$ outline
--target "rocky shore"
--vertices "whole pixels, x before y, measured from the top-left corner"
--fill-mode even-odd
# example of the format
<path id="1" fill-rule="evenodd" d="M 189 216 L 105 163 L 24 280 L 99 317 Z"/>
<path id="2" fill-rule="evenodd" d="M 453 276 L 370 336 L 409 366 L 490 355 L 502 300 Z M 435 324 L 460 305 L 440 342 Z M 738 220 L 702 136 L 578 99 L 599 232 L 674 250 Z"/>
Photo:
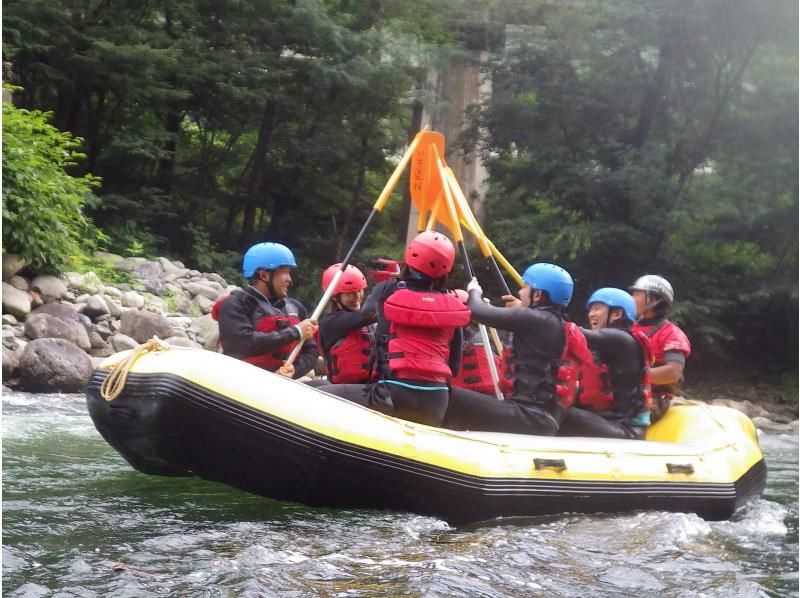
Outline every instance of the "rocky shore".
<path id="1" fill-rule="evenodd" d="M 96 260 L 124 274 L 125 282 L 108 283 L 93 272 L 68 272 L 59 277 L 28 273 L 23 262 L 8 253 L 3 256 L 2 330 L 2 373 L 4 386 L 31 392 L 83 392 L 93 369 L 107 357 L 117 352 L 135 348 L 155 336 L 172 345 L 217 351 L 219 339 L 218 325 L 210 314 L 215 301 L 235 288 L 219 275 L 186 268 L 181 262 L 165 259 L 126 258 L 108 253 L 96 253 Z M 797 409 L 776 399 L 767 388 L 739 385 L 735 387 L 688 388 L 687 398 L 733 407 L 747 414 L 760 429 L 790 433 L 798 430 Z"/>
<path id="2" fill-rule="evenodd" d="M 124 258 L 115 254 L 97 253 L 94 258 L 123 273 L 127 283 L 107 283 L 92 271 L 83 273 L 67 272 L 61 276 L 21 274 L 25 265 L 12 255 L 3 255 L 2 337 L 3 385 L 31 392 L 82 392 L 93 369 L 105 358 L 117 352 L 137 347 L 155 335 L 171 345 L 217 350 L 219 335 L 218 328 L 210 313 L 215 301 L 235 288 L 217 274 L 187 269 L 181 262 L 165 259 Z"/>

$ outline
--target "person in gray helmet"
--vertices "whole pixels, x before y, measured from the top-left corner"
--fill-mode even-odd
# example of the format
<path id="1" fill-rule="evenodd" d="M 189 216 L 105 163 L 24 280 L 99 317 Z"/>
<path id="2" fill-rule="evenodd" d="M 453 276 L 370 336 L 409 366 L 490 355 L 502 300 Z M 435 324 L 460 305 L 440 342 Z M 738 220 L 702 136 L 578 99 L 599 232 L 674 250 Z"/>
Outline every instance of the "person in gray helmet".
<path id="1" fill-rule="evenodd" d="M 668 408 L 674 395 L 683 379 L 684 368 L 691 351 L 690 341 L 682 329 L 668 319 L 674 299 L 674 290 L 669 281 L 658 275 L 649 274 L 639 277 L 629 289 L 636 304 L 638 320 L 630 330 L 644 333 L 650 340 L 654 356 L 654 364 L 649 371 L 653 394 L 653 410 L 651 421 L 654 422 L 661 418 Z"/>

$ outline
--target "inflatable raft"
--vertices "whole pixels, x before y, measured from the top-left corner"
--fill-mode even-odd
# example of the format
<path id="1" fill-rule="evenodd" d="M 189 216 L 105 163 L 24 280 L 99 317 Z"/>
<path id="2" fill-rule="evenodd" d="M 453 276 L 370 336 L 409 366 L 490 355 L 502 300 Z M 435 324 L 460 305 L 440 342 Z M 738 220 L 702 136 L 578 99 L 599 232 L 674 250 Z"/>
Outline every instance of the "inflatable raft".
<path id="1" fill-rule="evenodd" d="M 110 357 L 94 372 L 87 390 L 88 410 L 100 434 L 136 469 L 147 474 L 174 476 L 194 475 L 267 497 L 318 506 L 392 509 L 434 516 L 455 524 L 512 516 L 527 516 L 568 512 L 616 512 L 646 509 L 696 513 L 709 520 L 727 519 L 740 505 L 763 491 L 767 471 L 752 422 L 737 410 L 701 404 L 675 405 L 662 420 L 650 428 L 644 441 L 449 431 L 392 418 L 226 356 L 203 350 L 173 348 L 136 356 L 118 396 L 109 402 L 101 396 L 101 384 L 114 366 L 126 358 L 126 352 Z"/>

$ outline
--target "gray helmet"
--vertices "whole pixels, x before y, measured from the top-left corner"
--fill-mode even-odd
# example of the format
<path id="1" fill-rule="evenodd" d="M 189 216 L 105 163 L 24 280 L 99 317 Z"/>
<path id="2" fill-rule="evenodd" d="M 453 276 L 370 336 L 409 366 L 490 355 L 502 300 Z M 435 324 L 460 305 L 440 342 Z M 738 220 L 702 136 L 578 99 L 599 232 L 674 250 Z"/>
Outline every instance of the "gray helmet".
<path id="1" fill-rule="evenodd" d="M 663 299 L 668 305 L 672 305 L 674 298 L 674 292 L 670 283 L 664 278 L 658 275 L 649 274 L 639 277 L 630 288 L 631 291 L 637 290 L 657 295 Z"/>

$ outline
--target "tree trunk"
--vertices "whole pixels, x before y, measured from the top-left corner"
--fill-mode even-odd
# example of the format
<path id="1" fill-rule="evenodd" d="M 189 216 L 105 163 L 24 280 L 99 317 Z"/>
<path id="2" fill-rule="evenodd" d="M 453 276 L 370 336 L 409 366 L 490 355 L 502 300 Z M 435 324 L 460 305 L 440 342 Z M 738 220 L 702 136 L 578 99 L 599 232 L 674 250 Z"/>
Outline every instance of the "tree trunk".
<path id="1" fill-rule="evenodd" d="M 362 134 L 358 161 L 356 181 L 352 191 L 350 204 L 340 234 L 337 235 L 337 244 L 336 255 L 337 261 L 341 259 L 343 254 L 343 249 L 345 241 L 348 237 L 350 227 L 358 207 L 364 187 L 369 138 L 371 134 L 372 127 L 368 127 Z"/>
<path id="2" fill-rule="evenodd" d="M 242 226 L 240 234 L 240 246 L 248 246 L 253 239 L 256 209 L 263 190 L 268 150 L 274 126 L 275 104 L 272 100 L 266 100 L 257 141 L 252 157 L 252 168 L 248 187 L 248 191 L 244 204 L 244 212 Z"/>

